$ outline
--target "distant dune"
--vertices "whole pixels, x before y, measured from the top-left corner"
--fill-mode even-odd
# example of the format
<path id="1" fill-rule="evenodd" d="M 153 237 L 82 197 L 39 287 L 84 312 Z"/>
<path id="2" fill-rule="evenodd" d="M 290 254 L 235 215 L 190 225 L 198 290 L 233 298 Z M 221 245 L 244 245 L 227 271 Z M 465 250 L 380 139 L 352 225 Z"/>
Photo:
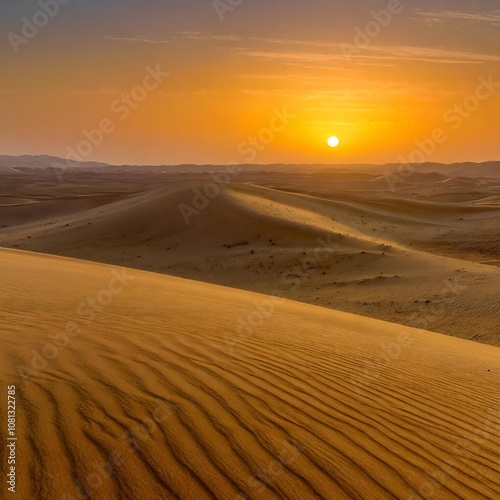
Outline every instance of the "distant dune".
<path id="1" fill-rule="evenodd" d="M 412 165 L 390 164 L 274 164 L 247 164 L 241 166 L 248 172 L 287 173 L 321 172 L 330 175 L 334 173 L 346 173 L 350 175 L 355 172 L 358 177 L 368 172 L 370 176 L 377 173 L 387 174 L 396 173 L 403 170 L 406 176 L 408 172 L 419 174 L 439 172 L 440 174 L 455 177 L 459 176 L 472 177 L 500 178 L 500 160 L 479 163 L 467 162 L 448 164 L 435 163 L 431 162 Z M 193 164 L 171 165 L 111 165 L 99 162 L 86 161 L 78 162 L 65 160 L 67 159 L 46 155 L 26 155 L 18 156 L 0 155 L 0 165 L 30 170 L 59 169 L 66 173 L 92 171 L 122 171 L 143 173 L 147 171 L 165 172 L 172 173 L 178 172 L 191 173 L 198 173 L 206 171 L 226 171 L 226 165 L 199 165 Z"/>
<path id="2" fill-rule="evenodd" d="M 203 283 L 69 259 L 12 250 L 0 250 L 0 266 L 3 282 L 0 299 L 2 355 L 1 372 L 3 385 L 17 385 L 18 442 L 18 498 L 49 499 L 100 498 L 218 498 L 231 499 L 260 498 L 457 499 L 491 499 L 500 497 L 499 455 L 500 451 L 500 359 L 497 348 L 290 301 L 274 302 L 270 297 Z M 0 459 L 5 463 L 7 450 L 3 446 Z M 241 327 L 241 321 L 254 324 L 253 328 Z"/>

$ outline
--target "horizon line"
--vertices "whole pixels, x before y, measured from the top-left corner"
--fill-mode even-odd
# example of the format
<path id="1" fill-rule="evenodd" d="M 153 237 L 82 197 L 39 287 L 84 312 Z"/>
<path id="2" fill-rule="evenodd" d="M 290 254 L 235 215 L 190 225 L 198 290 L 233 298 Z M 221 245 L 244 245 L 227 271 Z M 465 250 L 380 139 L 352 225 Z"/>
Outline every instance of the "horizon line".
<path id="1" fill-rule="evenodd" d="M 410 162 L 405 163 L 399 162 L 371 163 L 364 162 L 350 163 L 289 163 L 285 162 L 265 163 L 203 163 L 153 164 L 119 164 L 111 163 L 95 160 L 83 160 L 85 161 L 70 160 L 71 162 L 81 164 L 100 164 L 112 167 L 152 167 L 150 168 L 193 166 L 196 167 L 212 167 L 235 166 L 307 166 L 323 166 L 327 167 L 346 166 L 377 166 L 400 165 L 427 165 L 431 164 L 448 166 L 453 165 L 473 164 L 480 165 L 488 163 L 500 163 L 500 159 L 496 160 L 476 161 L 470 160 L 450 162 L 449 163 L 443 162 L 432 161 L 412 163 Z M 39 158 L 46 157 L 64 162 L 69 159 L 47 154 L 28 154 L 16 155 L 0 154 L 0 158 L 4 157 L 13 158 Z"/>

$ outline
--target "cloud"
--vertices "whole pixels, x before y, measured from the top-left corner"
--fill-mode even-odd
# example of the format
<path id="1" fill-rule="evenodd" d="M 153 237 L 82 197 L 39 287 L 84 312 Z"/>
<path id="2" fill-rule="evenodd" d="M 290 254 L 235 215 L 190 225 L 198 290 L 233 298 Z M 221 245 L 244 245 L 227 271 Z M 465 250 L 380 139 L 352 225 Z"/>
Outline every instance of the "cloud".
<path id="1" fill-rule="evenodd" d="M 435 47 L 423 47 L 396 45 L 380 46 L 373 45 L 360 49 L 347 45 L 351 48 L 348 58 L 345 52 L 346 43 L 295 39 L 288 38 L 254 37 L 196 31 L 178 31 L 169 40 L 148 38 L 144 36 L 122 37 L 110 35 L 105 38 L 109 40 L 129 43 L 166 44 L 176 40 L 193 40 L 205 43 L 209 42 L 229 44 L 229 50 L 240 55 L 292 67 L 299 67 L 301 71 L 314 70 L 354 72 L 363 67 L 393 67 L 410 62 L 455 65 L 475 65 L 500 62 L 500 55 L 486 54 L 451 48 Z M 452 20 L 482 22 L 500 22 L 500 10 L 487 14 L 476 14 L 457 12 L 434 12 L 417 11 L 416 14 L 426 22 L 444 22 Z M 291 78 L 291 75 L 244 75 L 248 78 L 266 78 L 270 79 Z M 296 78 L 303 81 L 297 74 Z"/>
<path id="2" fill-rule="evenodd" d="M 107 40 L 126 42 L 132 43 L 136 43 L 159 44 L 167 44 L 172 42 L 169 40 L 157 40 L 140 36 L 134 37 L 120 37 L 109 35 L 104 38 Z"/>
<path id="3" fill-rule="evenodd" d="M 439 48 L 402 46 L 371 46 L 361 50 L 351 56 L 352 61 L 360 65 L 391 65 L 395 63 L 402 63 L 410 61 L 443 64 L 481 64 L 487 62 L 500 62 L 500 56 L 458 50 Z M 283 51 L 267 50 L 237 49 L 247 56 L 260 59 L 287 64 L 322 65 L 329 63 L 347 63 L 346 58 L 339 44 L 331 45 L 332 51 L 328 52 Z"/>
<path id="4" fill-rule="evenodd" d="M 390 125 L 394 125 L 396 122 L 393 120 L 357 120 L 343 121 L 321 120 L 308 120 L 303 122 L 304 124 L 316 126 L 314 125 L 323 126 L 328 126 L 349 128 L 353 128 L 361 126 L 373 126 L 377 127 Z"/>
<path id="5" fill-rule="evenodd" d="M 206 41 L 242 41 L 245 39 L 239 36 L 233 35 L 218 35 L 205 32 L 200 32 L 182 31 L 174 34 L 172 38 L 181 39 L 197 40 Z"/>
<path id="6" fill-rule="evenodd" d="M 344 52 L 345 44 L 338 42 L 325 42 L 321 41 L 265 37 L 245 37 L 228 34 L 221 35 L 204 32 L 196 32 L 184 31 L 175 34 L 173 38 L 205 41 L 224 42 L 235 42 L 231 48 L 235 52 L 250 57 L 290 65 L 299 65 L 303 67 L 332 69 L 334 64 L 337 69 L 349 62 Z M 355 66 L 374 66 L 389 67 L 409 61 L 442 64 L 480 64 L 488 62 L 500 62 L 500 56 L 471 52 L 462 50 L 430 47 L 396 46 L 371 46 L 358 50 L 349 58 Z M 500 21 L 500 10 L 497 14 L 485 15 L 480 15 L 444 12 L 436 14 L 445 18 L 451 15 L 477 19 L 493 19 L 496 15 Z M 430 13 L 418 12 L 418 16 L 425 16 Z"/>
<path id="7" fill-rule="evenodd" d="M 416 15 L 423 20 L 425 24 L 432 26 L 438 25 L 447 22 L 454 22 L 475 23 L 479 22 L 490 23 L 496 25 L 500 25 L 500 10 L 489 13 L 479 13 L 457 12 L 450 11 L 436 12 L 417 11 Z"/>
<path id="8" fill-rule="evenodd" d="M 488 62 L 500 62 L 500 56 L 453 49 L 448 49 L 435 47 L 394 46 L 396 47 L 369 47 L 367 51 L 372 51 L 382 59 L 395 60 L 408 60 L 450 64 L 478 64 Z"/>

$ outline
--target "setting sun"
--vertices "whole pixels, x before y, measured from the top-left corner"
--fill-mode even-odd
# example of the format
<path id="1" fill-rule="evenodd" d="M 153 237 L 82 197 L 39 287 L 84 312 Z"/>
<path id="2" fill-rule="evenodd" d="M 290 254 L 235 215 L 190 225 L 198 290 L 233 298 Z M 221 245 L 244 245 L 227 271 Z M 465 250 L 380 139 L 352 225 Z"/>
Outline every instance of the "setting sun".
<path id="1" fill-rule="evenodd" d="M 339 138 L 335 136 L 333 136 L 328 139 L 328 145 L 332 148 L 339 146 L 340 142 Z"/>

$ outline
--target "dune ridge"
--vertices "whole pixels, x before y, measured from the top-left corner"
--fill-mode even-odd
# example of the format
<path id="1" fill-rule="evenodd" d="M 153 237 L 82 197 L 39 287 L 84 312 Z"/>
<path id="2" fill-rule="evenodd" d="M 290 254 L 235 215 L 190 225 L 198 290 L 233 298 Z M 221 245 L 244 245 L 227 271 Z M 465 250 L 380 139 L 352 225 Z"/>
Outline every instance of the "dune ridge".
<path id="1" fill-rule="evenodd" d="M 499 395 L 500 367 L 498 348 L 295 302 L 273 302 L 267 296 L 161 275 L 64 258 L 11 250 L 1 250 L 0 268 L 5 284 L 1 292 L 2 383 L 18 385 L 18 431 L 19 497 L 37 499 L 112 498 L 269 498 L 450 499 L 461 498 L 490 499 L 500 496 L 500 399 Z M 247 318 L 261 310 L 262 324 L 249 330 L 238 328 L 238 318 Z M 62 331 L 69 334 L 58 336 L 57 355 L 48 348 Z M 33 350 L 43 357 L 33 366 Z M 88 299 L 96 301 L 101 310 L 89 305 Z"/>
<path id="2" fill-rule="evenodd" d="M 200 174 L 183 180 L 147 171 L 138 180 L 131 174 L 67 174 L 63 184 L 46 185 L 47 179 L 26 173 L 28 181 L 13 176 L 11 190 L 19 198 L 0 198 L 0 242 L 2 246 L 55 254 L 135 268 L 269 294 L 278 291 L 290 299 L 500 346 L 500 315 L 496 299 L 500 277 L 500 215 L 495 183 L 483 178 L 467 178 L 468 188 L 462 191 L 463 178 L 449 178 L 442 174 L 414 174 L 393 194 L 384 180 L 362 172 L 335 174 L 288 174 L 243 172 L 237 182 L 216 186 Z M 208 184 L 215 195 L 207 200 L 202 195 Z M 318 261 L 318 251 L 327 252 L 329 257 Z"/>

